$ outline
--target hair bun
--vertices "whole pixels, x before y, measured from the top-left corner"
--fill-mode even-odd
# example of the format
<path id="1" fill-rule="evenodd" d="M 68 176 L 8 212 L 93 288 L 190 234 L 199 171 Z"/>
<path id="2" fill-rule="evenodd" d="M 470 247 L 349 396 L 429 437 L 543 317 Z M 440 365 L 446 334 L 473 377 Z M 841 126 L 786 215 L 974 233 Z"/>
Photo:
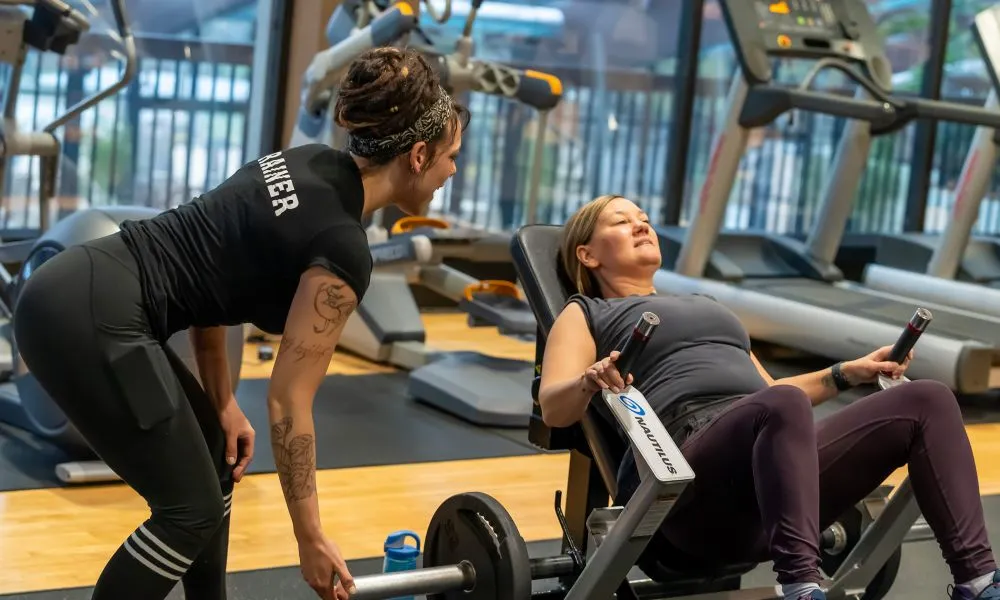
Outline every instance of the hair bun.
<path id="1" fill-rule="evenodd" d="M 341 82 L 333 112 L 334 122 L 354 137 L 372 139 L 381 139 L 412 129 L 420 117 L 439 100 L 441 86 L 437 73 L 422 53 L 415 50 L 390 47 L 379 47 L 363 52 L 351 62 Z M 466 126 L 462 116 L 461 127 Z"/>

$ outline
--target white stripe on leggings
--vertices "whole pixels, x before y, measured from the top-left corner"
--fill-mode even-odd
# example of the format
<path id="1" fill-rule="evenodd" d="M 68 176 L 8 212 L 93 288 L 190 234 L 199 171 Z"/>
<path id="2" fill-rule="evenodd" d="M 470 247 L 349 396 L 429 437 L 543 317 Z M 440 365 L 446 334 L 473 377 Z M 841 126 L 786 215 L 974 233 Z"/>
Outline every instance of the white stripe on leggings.
<path id="1" fill-rule="evenodd" d="M 231 512 L 233 499 L 232 496 L 232 492 L 224 497 L 224 506 L 225 508 L 223 516 L 224 517 L 228 516 Z"/>
<path id="2" fill-rule="evenodd" d="M 124 544 L 125 549 L 128 551 L 133 558 L 154 572 L 161 576 L 170 580 L 177 581 L 181 581 L 181 576 L 167 572 L 152 563 L 143 556 L 131 546 L 129 542 L 132 538 L 131 536 L 127 538 Z"/>
<path id="3" fill-rule="evenodd" d="M 145 527 L 145 525 L 140 525 L 138 531 L 141 531 L 144 536 L 170 556 L 182 564 L 185 568 L 189 567 L 193 562 L 177 552 L 160 540 Z"/>
<path id="4" fill-rule="evenodd" d="M 143 550 L 148 558 L 158 563 L 159 567 L 173 572 L 178 575 L 183 575 L 190 565 L 181 566 L 171 561 L 144 542 L 137 534 L 139 532 L 135 532 L 126 540 L 126 544 L 134 543 L 139 548 Z"/>

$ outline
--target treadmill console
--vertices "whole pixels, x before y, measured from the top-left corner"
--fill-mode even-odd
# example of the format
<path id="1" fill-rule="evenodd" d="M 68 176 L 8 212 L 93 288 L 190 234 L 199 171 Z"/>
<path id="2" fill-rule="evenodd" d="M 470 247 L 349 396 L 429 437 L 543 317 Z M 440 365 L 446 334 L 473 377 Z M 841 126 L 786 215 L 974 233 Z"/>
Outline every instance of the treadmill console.
<path id="1" fill-rule="evenodd" d="M 744 74 L 751 85 L 769 83 L 772 77 L 771 60 L 778 58 L 793 58 L 817 60 L 831 58 L 861 66 L 868 77 L 885 90 L 890 89 L 891 69 L 873 19 L 868 11 L 865 0 L 720 0 L 726 23 Z"/>

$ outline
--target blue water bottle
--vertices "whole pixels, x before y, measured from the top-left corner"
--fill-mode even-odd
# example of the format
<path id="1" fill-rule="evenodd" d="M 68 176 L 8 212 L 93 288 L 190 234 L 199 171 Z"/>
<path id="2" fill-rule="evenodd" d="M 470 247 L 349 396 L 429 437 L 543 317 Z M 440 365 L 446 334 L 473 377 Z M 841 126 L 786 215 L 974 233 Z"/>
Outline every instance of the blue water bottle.
<path id="1" fill-rule="evenodd" d="M 384 546 L 384 560 L 383 573 L 414 570 L 417 566 L 417 558 L 420 554 L 420 538 L 414 531 L 396 531 L 389 535 Z M 414 596 L 392 598 L 391 600 L 415 600 Z M 416 545 L 409 545 L 405 543 L 408 538 L 412 538 Z"/>

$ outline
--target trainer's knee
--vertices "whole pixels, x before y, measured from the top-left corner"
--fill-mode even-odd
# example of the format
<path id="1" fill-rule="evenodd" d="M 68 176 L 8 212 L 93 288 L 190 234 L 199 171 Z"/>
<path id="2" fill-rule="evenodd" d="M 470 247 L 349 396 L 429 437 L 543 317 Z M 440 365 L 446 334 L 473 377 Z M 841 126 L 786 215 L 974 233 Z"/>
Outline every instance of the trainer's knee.
<path id="1" fill-rule="evenodd" d="M 219 488 L 196 495 L 192 494 L 188 501 L 180 505 L 168 507 L 153 507 L 153 521 L 171 532 L 172 536 L 177 538 L 183 546 L 197 551 L 209 541 L 221 525 L 225 517 L 226 507 L 222 492 Z"/>
<path id="2" fill-rule="evenodd" d="M 797 387 L 789 385 L 774 385 L 758 395 L 760 403 L 765 410 L 765 416 L 769 422 L 777 421 L 784 425 L 799 426 L 811 425 L 813 421 L 812 405 L 811 401 L 804 391 Z"/>

